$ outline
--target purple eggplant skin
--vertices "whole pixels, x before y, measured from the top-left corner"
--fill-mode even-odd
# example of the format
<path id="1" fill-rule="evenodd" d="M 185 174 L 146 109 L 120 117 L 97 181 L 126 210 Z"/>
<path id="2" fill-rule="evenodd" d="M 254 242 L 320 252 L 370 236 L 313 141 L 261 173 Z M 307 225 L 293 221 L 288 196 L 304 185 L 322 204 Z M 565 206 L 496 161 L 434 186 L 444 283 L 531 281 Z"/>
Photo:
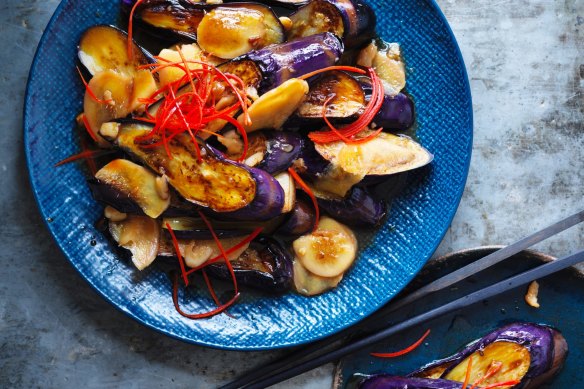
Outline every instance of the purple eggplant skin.
<path id="1" fill-rule="evenodd" d="M 257 167 L 273 175 L 288 169 L 298 157 L 304 145 L 305 140 L 303 137 L 296 133 L 284 131 L 267 131 L 263 133 L 266 137 L 267 149 L 263 159 Z"/>
<path id="2" fill-rule="evenodd" d="M 205 3 L 196 4 L 186 0 L 145 0 L 135 9 L 134 16 L 136 22 L 144 27 L 144 30 L 156 37 L 169 40 L 178 38 L 189 41 L 196 41 L 196 30 L 198 25 L 205 14 Z M 122 10 L 129 14 L 137 0 L 121 0 Z"/>
<path id="3" fill-rule="evenodd" d="M 298 77 L 319 69 L 334 65 L 340 58 L 344 49 L 342 42 L 333 33 L 322 33 L 279 44 L 270 45 L 262 49 L 250 52 L 232 60 L 234 62 L 251 60 L 259 67 L 262 74 L 262 79 L 259 85 L 259 92 L 262 94 L 273 88 L 294 77 Z"/>
<path id="4" fill-rule="evenodd" d="M 361 389 L 461 389 L 463 383 L 454 381 L 442 379 L 432 379 L 409 377 L 402 377 L 383 374 L 369 376 L 359 384 L 358 388 Z"/>
<path id="5" fill-rule="evenodd" d="M 311 180 L 315 179 L 318 175 L 326 172 L 330 165 L 330 162 L 323 158 L 316 150 L 312 141 L 305 141 L 303 146 L 295 162 L 295 165 L 299 173 L 300 173 L 305 177 Z"/>
<path id="6" fill-rule="evenodd" d="M 127 193 L 123 193 L 112 186 L 101 182 L 94 178 L 92 178 L 87 180 L 93 199 L 101 203 L 112 207 L 121 212 L 126 213 L 140 215 L 144 215 L 142 208 L 134 201 L 129 197 Z"/>
<path id="7" fill-rule="evenodd" d="M 407 95 L 400 93 L 394 96 L 385 95 L 382 105 L 372 122 L 376 124 L 378 127 L 382 127 L 387 130 L 398 130 L 403 131 L 408 129 L 413 125 L 415 116 L 414 105 L 413 101 Z"/>
<path id="8" fill-rule="evenodd" d="M 378 200 L 372 197 L 366 189 L 359 187 L 353 187 L 345 198 L 331 199 L 317 198 L 318 205 L 333 218 L 350 226 L 357 227 L 375 227 L 381 225 L 387 213 L 386 205 L 384 201 Z"/>
<path id="9" fill-rule="evenodd" d="M 379 127 L 382 127 L 386 130 L 396 130 L 403 131 L 408 129 L 414 124 L 415 118 L 415 109 L 413 100 L 410 97 L 403 93 L 398 93 L 397 95 L 393 96 L 386 94 L 381 107 L 372 121 L 374 123 Z M 367 103 L 370 99 L 372 90 L 369 79 L 360 78 L 360 84 L 365 93 Z"/>
<path id="10" fill-rule="evenodd" d="M 338 34 L 347 48 L 358 48 L 363 46 L 375 37 L 376 16 L 371 7 L 361 0 L 313 0 L 290 16 L 293 24 L 288 36 L 290 40 L 306 36 L 315 32 L 329 32 Z"/>
<path id="11" fill-rule="evenodd" d="M 291 9 L 295 9 L 299 7 L 307 4 L 310 0 L 255 0 L 256 2 L 268 5 Z M 227 4 L 241 2 L 241 0 L 223 0 L 223 3 Z M 123 1 L 129 1 L 125 0 Z"/>
<path id="12" fill-rule="evenodd" d="M 341 12 L 345 26 L 345 32 L 342 38 L 344 43 L 347 47 L 356 48 L 361 47 L 375 37 L 376 16 L 372 8 L 367 4 L 361 0 L 327 0 L 337 7 Z"/>
<path id="13" fill-rule="evenodd" d="M 226 159 L 222 152 L 206 144 L 207 149 L 217 158 L 242 167 L 250 172 L 256 184 L 256 190 L 254 198 L 249 204 L 235 211 L 223 212 L 217 212 L 209 209 L 205 210 L 206 213 L 219 219 L 245 220 L 248 221 L 265 221 L 273 218 L 281 214 L 284 203 L 284 192 L 282 187 L 274 177 L 264 170 L 250 167 L 244 164 L 236 162 Z"/>
<path id="14" fill-rule="evenodd" d="M 433 362 L 410 374 L 407 376 L 418 376 L 429 370 L 444 365 L 448 366 L 441 376 L 444 376 L 471 354 L 480 350 L 492 343 L 502 341 L 516 343 L 522 345 L 529 351 L 531 359 L 528 371 L 514 389 L 526 389 L 538 387 L 558 372 L 565 360 L 568 350 L 566 341 L 559 331 L 551 327 L 530 323 L 518 323 L 509 324 L 490 333 L 478 340 L 468 345 L 462 350 L 454 355 L 438 361 Z"/>
<path id="15" fill-rule="evenodd" d="M 298 198 L 293 209 L 289 214 L 288 218 L 284 222 L 278 229 L 276 233 L 291 237 L 298 237 L 312 231 L 316 219 L 315 210 L 313 204 L 301 198 Z"/>
<path id="16" fill-rule="evenodd" d="M 237 260 L 231 261 L 237 281 L 241 284 L 270 293 L 282 293 L 287 291 L 291 288 L 293 274 L 292 257 L 290 253 L 275 239 L 261 236 L 252 241 L 249 248 Z M 217 263 L 206 267 L 208 274 L 221 279 L 229 280 L 231 277 L 230 273 L 225 264 Z"/>

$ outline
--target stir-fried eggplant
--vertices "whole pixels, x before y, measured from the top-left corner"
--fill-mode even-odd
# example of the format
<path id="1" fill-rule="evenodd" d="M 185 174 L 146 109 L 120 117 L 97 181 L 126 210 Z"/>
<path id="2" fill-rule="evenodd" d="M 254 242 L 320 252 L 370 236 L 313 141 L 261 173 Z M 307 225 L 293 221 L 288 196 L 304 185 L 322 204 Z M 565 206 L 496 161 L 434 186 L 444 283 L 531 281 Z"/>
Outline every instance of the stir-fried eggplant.
<path id="1" fill-rule="evenodd" d="M 567 354 L 567 344 L 560 332 L 551 327 L 528 323 L 512 323 L 496 330 L 467 346 L 461 351 L 450 357 L 428 364 L 421 369 L 411 374 L 411 376 L 430 378 L 441 378 L 463 382 L 467 370 L 469 356 L 473 358 L 472 368 L 470 372 L 470 382 L 474 382 L 485 374 L 487 370 L 495 365 L 502 365 L 499 369 L 482 383 L 485 385 L 512 380 L 519 380 L 519 384 L 512 386 L 516 389 L 537 388 L 555 374 L 562 366 Z"/>
<path id="2" fill-rule="evenodd" d="M 359 144 L 347 144 L 340 141 L 315 145 L 317 152 L 334 165 L 340 167 L 344 172 L 360 175 L 389 175 L 415 169 L 428 164 L 433 158 L 432 154 L 410 138 L 405 136 L 399 136 L 382 132 L 376 137 L 369 141 Z M 364 131 L 364 137 L 371 132 Z"/>
<path id="3" fill-rule="evenodd" d="M 309 233 L 313 228 L 315 221 L 315 211 L 313 205 L 302 199 L 297 197 L 294 207 L 287 218 L 278 229 L 278 233 L 293 237 L 297 237 Z"/>
<path id="4" fill-rule="evenodd" d="M 95 174 L 95 179 L 89 182 L 94 198 L 99 201 L 109 205 L 122 212 L 135 213 L 143 213 L 152 218 L 157 218 L 170 206 L 170 195 L 168 186 L 165 178 L 157 176 L 147 169 L 128 160 L 122 159 L 116 159 L 107 164 Z"/>
<path id="5" fill-rule="evenodd" d="M 292 27 L 288 33 L 288 39 L 295 39 L 325 32 L 330 32 L 343 39 L 343 41 L 348 48 L 358 47 L 371 40 L 375 34 L 376 17 L 371 7 L 360 0 L 311 0 L 308 4 L 302 7 L 289 17 L 293 23 Z"/>
<path id="6" fill-rule="evenodd" d="M 267 173 L 224 158 L 217 152 L 208 147 L 200 148 L 201 157 L 199 161 L 195 147 L 188 135 L 175 137 L 166 143 L 173 157 L 169 157 L 163 144 L 154 144 L 163 141 L 155 135 L 151 138 L 146 137 L 152 128 L 139 124 L 129 123 L 121 125 L 118 133 L 113 142 L 119 147 L 143 161 L 155 171 L 168 177 L 168 181 L 186 200 L 218 212 L 230 212 L 232 216 L 249 217 L 260 211 L 258 218 L 269 219 L 280 213 L 283 203 L 282 189 L 274 178 Z"/>
<path id="7" fill-rule="evenodd" d="M 461 382 L 452 381 L 443 379 L 432 379 L 408 377 L 402 377 L 383 374 L 372 376 L 361 382 L 358 389 L 464 389 Z"/>
<path id="8" fill-rule="evenodd" d="M 304 138 L 297 133 L 284 131 L 259 131 L 249 135 L 249 145 L 248 156 L 245 162 L 247 165 L 259 168 L 273 175 L 282 172 L 291 166 L 301 153 L 304 143 Z M 238 159 L 242 152 L 238 149 L 237 153 L 229 155 L 234 159 Z"/>
<path id="9" fill-rule="evenodd" d="M 305 101 L 297 110 L 296 115 L 301 118 L 322 121 L 323 116 L 323 111 L 326 101 L 326 108 L 324 115 L 333 122 L 337 122 L 355 118 L 360 115 L 366 103 L 365 95 L 359 83 L 356 79 L 344 72 L 336 71 L 332 71 L 325 74 L 310 85 L 310 90 Z"/>
<path id="10" fill-rule="evenodd" d="M 257 0 L 258 2 L 263 3 L 270 5 L 284 8 L 288 8 L 295 9 L 308 3 L 311 0 Z M 224 3 L 236 3 L 242 0 L 223 0 Z"/>
<path id="11" fill-rule="evenodd" d="M 374 227 L 380 225 L 387 212 L 385 202 L 373 198 L 366 189 L 359 187 L 353 187 L 345 198 L 337 198 L 333 196 L 328 196 L 324 197 L 316 192 L 319 206 L 335 219 L 352 226 L 359 227 Z"/>
<path id="12" fill-rule="evenodd" d="M 107 70 L 113 70 L 117 72 L 132 76 L 135 74 L 139 66 L 147 64 L 153 61 L 150 55 L 148 54 L 133 41 L 133 56 L 129 59 L 128 52 L 128 37 L 125 32 L 115 27 L 106 25 L 98 25 L 89 28 L 82 34 L 78 47 L 78 58 L 91 75 Z"/>
<path id="13" fill-rule="evenodd" d="M 230 261 L 233 267 L 236 279 L 239 283 L 268 292 L 279 293 L 287 291 L 291 286 L 293 272 L 291 255 L 279 242 L 271 238 L 265 237 L 260 237 L 252 241 L 248 249 L 243 252 L 238 258 Z M 216 263 L 209 265 L 206 269 L 210 275 L 227 280 L 231 277 L 230 273 L 225 264 Z"/>
<path id="14" fill-rule="evenodd" d="M 250 67 L 249 72 L 256 73 L 256 67 L 260 70 L 261 78 L 258 90 L 262 94 L 294 77 L 298 77 L 313 71 L 333 65 L 339 60 L 343 52 L 343 44 L 336 36 L 330 33 L 321 33 L 276 45 L 272 45 L 259 50 L 250 52 L 221 67 L 223 71 L 232 72 L 232 68 Z"/>
<path id="15" fill-rule="evenodd" d="M 392 95 L 386 93 L 382 104 L 378 112 L 374 117 L 373 121 L 378 127 L 382 127 L 386 130 L 406 130 L 412 126 L 415 118 L 414 113 L 414 103 L 410 97 L 403 93 L 399 93 Z M 371 94 L 371 86 L 369 80 L 362 79 L 360 79 L 361 86 L 365 92 L 366 100 L 369 101 Z"/>
<path id="16" fill-rule="evenodd" d="M 146 27 L 145 30 L 161 38 L 172 39 L 176 39 L 177 36 L 184 39 L 195 40 L 197 28 L 205 14 L 205 9 L 204 4 L 197 4 L 187 0 L 143 0 L 136 8 L 134 12 L 134 17 L 138 23 L 142 24 Z M 122 0 L 123 8 L 128 12 L 134 5 L 137 0 Z"/>
<path id="17" fill-rule="evenodd" d="M 260 49 L 271 44 L 281 43 L 285 40 L 284 29 L 280 21 L 270 8 L 264 5 L 256 3 L 233 3 L 226 6 L 218 6 L 208 10 L 197 27 L 197 40 L 202 49 L 220 58 L 229 59 L 242 55 L 253 50 Z"/>
<path id="18" fill-rule="evenodd" d="M 185 0 L 145 0 L 138 5 L 133 15 L 139 23 L 147 26 L 147 30 L 151 32 L 157 31 L 161 37 L 168 38 L 173 36 L 198 42 L 203 49 L 220 58 L 229 59 L 268 45 L 283 42 L 285 38 L 283 27 L 278 18 L 268 6 L 257 3 L 232 3 L 228 5 L 196 3 Z"/>

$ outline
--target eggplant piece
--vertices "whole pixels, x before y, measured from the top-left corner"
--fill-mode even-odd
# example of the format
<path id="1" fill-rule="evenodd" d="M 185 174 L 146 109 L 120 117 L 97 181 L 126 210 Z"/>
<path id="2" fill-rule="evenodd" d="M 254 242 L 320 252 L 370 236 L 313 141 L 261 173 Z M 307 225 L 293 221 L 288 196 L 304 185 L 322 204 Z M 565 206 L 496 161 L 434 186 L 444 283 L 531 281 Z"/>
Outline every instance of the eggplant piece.
<path id="1" fill-rule="evenodd" d="M 257 227 L 262 227 L 262 233 L 267 234 L 271 233 L 282 223 L 283 217 L 280 216 L 263 222 L 253 222 L 235 221 L 209 220 L 213 226 L 214 231 L 219 238 L 225 238 L 246 236 L 253 232 Z M 164 217 L 162 223 L 163 231 L 170 236 L 167 230 L 166 223 L 170 225 L 175 235 L 178 239 L 189 240 L 189 239 L 208 240 L 214 237 L 203 220 L 199 218 L 187 216 Z"/>
<path id="2" fill-rule="evenodd" d="M 359 175 L 388 175 L 407 171 L 424 166 L 432 161 L 433 155 L 419 144 L 408 137 L 395 135 L 382 132 L 369 141 L 359 144 L 347 144 L 341 141 L 315 145 L 316 151 L 324 158 L 347 173 Z M 368 129 L 361 133 L 365 136 L 371 133 Z"/>
<path id="3" fill-rule="evenodd" d="M 408 96 L 402 93 L 399 93 L 393 97 L 385 93 L 382 105 L 372 122 L 378 126 L 388 130 L 399 130 L 404 131 L 411 127 L 414 123 L 414 103 Z"/>
<path id="4" fill-rule="evenodd" d="M 155 171 L 168 177 L 168 181 L 186 200 L 228 217 L 257 220 L 268 220 L 280 214 L 283 204 L 283 190 L 275 179 L 267 173 L 259 169 L 250 168 L 242 164 L 225 159 L 222 154 L 208 146 L 201 147 L 201 161 L 198 160 L 195 146 L 189 136 L 185 134 L 178 135 L 168 142 L 168 147 L 173 158 L 168 156 L 163 145 L 155 145 L 160 140 L 155 136 L 149 140 L 140 138 L 152 130 L 148 126 L 134 123 L 121 124 L 117 137 L 113 140 L 116 145 L 144 162 Z"/>
<path id="5" fill-rule="evenodd" d="M 322 68 L 334 65 L 340 58 L 343 52 L 343 44 L 334 34 L 326 32 L 275 45 L 271 45 L 259 50 L 250 52 L 233 60 L 222 67 L 222 71 L 233 72 L 233 68 L 241 67 L 243 62 L 246 70 L 252 66 L 247 62 L 252 61 L 259 69 L 261 76 L 258 91 L 262 94 L 280 85 L 291 78 L 300 76 Z"/>
<path id="6" fill-rule="evenodd" d="M 414 104 L 411 98 L 403 93 L 398 93 L 394 95 L 388 94 L 386 93 L 382 104 L 378 112 L 375 116 L 372 122 L 386 130 L 398 130 L 403 131 L 408 129 L 414 124 L 415 114 Z M 360 82 L 365 94 L 366 101 L 369 102 L 372 91 L 369 79 L 360 78 Z"/>
<path id="7" fill-rule="evenodd" d="M 385 202 L 373 198 L 366 189 L 359 187 L 353 187 L 346 198 L 336 198 L 330 197 L 326 198 L 317 192 L 315 192 L 319 206 L 322 209 L 335 219 L 354 227 L 375 227 L 381 224 L 387 212 L 386 206 Z"/>
<path id="8" fill-rule="evenodd" d="M 305 142 L 304 138 L 297 133 L 284 131 L 259 131 L 249 135 L 249 143 L 248 156 L 245 162 L 248 166 L 256 167 L 265 171 L 273 175 L 284 171 L 290 167 L 300 154 Z M 240 154 L 229 155 L 234 159 L 238 158 Z"/>
<path id="9" fill-rule="evenodd" d="M 365 95 L 358 81 L 347 73 L 338 71 L 332 71 L 324 74 L 310 85 L 310 90 L 305 100 L 295 113 L 299 118 L 311 120 L 316 120 L 320 122 L 323 120 L 323 107 L 326 101 L 331 98 L 327 105 L 325 113 L 326 117 L 333 122 L 338 122 L 353 119 L 360 115 L 366 104 Z"/>
<path id="10" fill-rule="evenodd" d="M 356 258 L 357 248 L 357 240 L 353 232 L 346 226 L 327 216 L 320 218 L 317 228 L 309 234 L 301 236 L 292 243 L 295 260 L 297 260 L 310 272 L 318 276 L 325 277 L 335 277 L 344 273 L 352 264 Z"/>
<path id="11" fill-rule="evenodd" d="M 309 233 L 313 228 L 315 221 L 315 211 L 313 205 L 302 199 L 297 198 L 296 202 L 289 216 L 278 229 L 277 232 L 288 236 L 300 236 Z"/>
<path id="12" fill-rule="evenodd" d="M 347 48 L 357 48 L 374 38 L 375 34 L 376 18 L 375 14 L 370 6 L 360 0 L 312 0 L 289 17 L 293 23 L 292 27 L 288 33 L 288 39 L 291 40 L 325 32 L 330 32 L 341 38 Z"/>
<path id="13" fill-rule="evenodd" d="M 173 217 L 165 217 L 162 222 L 163 231 L 170 237 L 167 226 L 167 222 L 177 239 L 187 240 L 192 239 L 206 240 L 213 239 L 213 235 L 203 220 L 199 218 L 184 216 L 177 216 Z M 218 238 L 227 238 L 245 236 L 250 234 L 255 227 L 247 223 L 228 222 L 218 221 L 212 221 L 213 229 Z"/>
<path id="14" fill-rule="evenodd" d="M 78 57 L 80 61 L 92 76 L 99 72 L 107 70 L 112 70 L 132 76 L 135 74 L 139 66 L 150 63 L 154 61 L 151 55 L 145 51 L 133 41 L 133 54 L 132 58 L 128 58 L 128 37 L 125 32 L 115 27 L 107 25 L 98 25 L 88 28 L 82 35 L 78 45 Z"/>
<path id="15" fill-rule="evenodd" d="M 361 382 L 358 387 L 360 389 L 461 389 L 462 383 L 443 379 L 432 379 L 409 377 L 402 377 L 383 374 L 369 376 Z"/>
<path id="16" fill-rule="evenodd" d="M 156 220 L 146 216 L 128 215 L 124 220 L 116 222 L 110 220 L 109 225 L 109 232 L 114 241 L 121 247 L 125 248 L 131 252 L 131 260 L 138 270 L 142 270 L 150 265 L 156 258 L 158 253 L 160 241 L 160 226 Z"/>
<path id="17" fill-rule="evenodd" d="M 95 179 L 90 182 L 90 186 L 95 199 L 111 206 L 120 211 L 128 213 L 143 213 L 152 218 L 158 218 L 170 205 L 170 195 L 168 186 L 165 178 L 157 176 L 147 169 L 128 160 L 122 159 L 115 159 L 96 172 Z"/>
<path id="18" fill-rule="evenodd" d="M 153 35 L 161 38 L 170 39 L 180 38 L 195 41 L 197 28 L 205 14 L 205 4 L 196 4 L 187 0 L 143 0 L 136 8 L 134 12 L 134 17 L 139 24 L 145 27 L 144 29 Z M 137 0 L 122 0 L 122 7 L 128 14 Z"/>
<path id="19" fill-rule="evenodd" d="M 258 2 L 263 3 L 270 5 L 284 8 L 295 9 L 299 7 L 307 4 L 310 0 L 258 0 Z M 223 0 L 223 3 L 227 3 L 227 4 L 239 2 L 241 0 Z"/>
<path id="20" fill-rule="evenodd" d="M 438 377 L 463 382 L 468 364 L 468 359 L 472 354 L 473 360 L 470 382 L 473 382 L 485 374 L 486 370 L 495 362 L 502 364 L 502 368 L 482 383 L 485 385 L 512 380 L 520 380 L 519 384 L 512 387 L 516 389 L 537 388 L 557 373 L 563 364 L 567 355 L 568 347 L 565 339 L 559 331 L 551 327 L 530 323 L 512 323 L 496 330 L 467 346 L 459 352 L 452 356 L 429 364 L 410 374 L 410 376 L 431 378 Z"/>
<path id="21" fill-rule="evenodd" d="M 215 4 L 196 3 L 185 0 L 145 0 L 135 9 L 134 16 L 151 34 L 166 38 L 180 38 L 192 41 L 198 41 L 199 45 L 207 52 L 224 59 L 230 59 L 248 52 L 271 44 L 284 42 L 285 38 L 284 29 L 280 21 L 269 6 L 258 3 L 250 3 L 240 2 L 227 5 Z M 125 9 L 131 9 L 131 4 L 124 0 Z"/>
<path id="22" fill-rule="evenodd" d="M 203 50 L 223 59 L 231 59 L 251 51 L 260 49 L 271 44 L 283 43 L 285 39 L 284 28 L 278 18 L 270 8 L 262 4 L 254 3 L 233 3 L 226 6 L 213 6 L 201 20 L 197 28 L 197 41 Z"/>
<path id="23" fill-rule="evenodd" d="M 268 292 L 277 293 L 281 293 L 289 290 L 292 283 L 292 258 L 290 254 L 279 242 L 274 239 L 266 237 L 257 237 L 250 245 L 237 259 L 229 261 L 233 267 L 236 279 L 241 284 Z M 215 277 L 228 280 L 231 276 L 225 264 L 215 263 L 206 267 L 208 274 Z"/>

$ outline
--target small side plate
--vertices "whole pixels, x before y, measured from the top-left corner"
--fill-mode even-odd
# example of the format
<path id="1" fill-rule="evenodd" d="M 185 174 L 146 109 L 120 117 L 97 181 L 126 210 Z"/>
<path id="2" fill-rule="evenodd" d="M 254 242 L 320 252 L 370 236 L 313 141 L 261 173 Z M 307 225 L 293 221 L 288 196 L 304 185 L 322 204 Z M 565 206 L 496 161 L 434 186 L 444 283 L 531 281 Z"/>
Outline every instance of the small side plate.
<path id="1" fill-rule="evenodd" d="M 526 287 L 516 289 L 449 315 L 431 321 L 422 326 L 394 336 L 368 349 L 345 358 L 336 366 L 334 389 L 354 389 L 363 376 L 379 373 L 389 373 L 397 375 L 405 375 L 430 362 L 453 354 L 468 343 L 503 325 L 514 321 L 539 323 L 554 326 L 562 332 L 569 344 L 569 354 L 563 369 L 547 388 L 560 388 L 581 387 L 581 362 L 584 358 L 584 339 L 582 332 L 584 321 L 584 274 L 574 268 L 570 268 L 540 280 L 539 297 L 540 309 L 532 308 L 524 302 Z M 421 302 L 414 307 L 403 310 L 399 320 L 440 305 L 494 282 L 529 269 L 554 258 L 548 255 L 533 251 L 525 251 L 503 262 Z M 495 251 L 498 246 L 490 246 L 465 250 L 449 254 L 427 265 L 408 287 L 413 289 Z M 370 352 L 389 352 L 403 349 L 420 337 L 426 329 L 431 329 L 430 335 L 420 347 L 409 354 L 394 359 L 382 359 L 369 356 Z"/>

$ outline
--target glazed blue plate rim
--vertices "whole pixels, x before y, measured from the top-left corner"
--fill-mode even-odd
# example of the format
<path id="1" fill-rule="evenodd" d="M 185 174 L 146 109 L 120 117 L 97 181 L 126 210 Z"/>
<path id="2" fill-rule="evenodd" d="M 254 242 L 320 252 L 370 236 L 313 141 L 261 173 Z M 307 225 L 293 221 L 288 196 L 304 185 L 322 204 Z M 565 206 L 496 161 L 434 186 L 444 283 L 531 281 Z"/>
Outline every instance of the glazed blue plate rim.
<path id="1" fill-rule="evenodd" d="M 466 99 L 466 110 L 458 113 L 468 120 L 468 125 L 465 129 L 469 138 L 466 144 L 464 159 L 464 167 L 460 170 L 464 177 L 451 192 L 453 199 L 445 215 L 446 222 L 434 231 L 433 249 L 424 256 L 424 260 L 415 266 L 414 271 L 404 276 L 403 282 L 375 306 L 368 306 L 360 316 L 339 322 L 325 331 L 311 333 L 309 337 L 298 339 L 294 337 L 262 344 L 233 344 L 222 339 L 217 342 L 213 336 L 195 336 L 176 333 L 172 327 L 168 328 L 152 321 L 147 314 L 132 312 L 126 304 L 121 304 L 114 301 L 114 296 L 108 294 L 98 280 L 90 278 L 83 273 L 82 269 L 75 259 L 71 244 L 59 238 L 57 229 L 51 221 L 52 215 L 43 204 L 45 197 L 43 190 L 38 186 L 36 173 L 32 168 L 35 157 L 31 152 L 30 144 L 32 133 L 31 123 L 34 118 L 29 113 L 29 106 L 33 89 L 31 79 L 39 67 L 39 58 L 42 46 L 47 45 L 50 33 L 56 26 L 58 18 L 64 10 L 66 5 L 75 0 L 62 0 L 56 9 L 47 26 L 41 38 L 32 63 L 27 84 L 25 96 L 24 123 L 24 147 L 31 186 L 37 203 L 46 225 L 60 249 L 78 272 L 104 299 L 129 316 L 142 324 L 155 330 L 180 340 L 195 344 L 230 350 L 265 350 L 292 346 L 310 342 L 320 339 L 351 325 L 370 314 L 397 294 L 415 275 L 436 249 L 446 232 L 460 202 L 468 174 L 472 148 L 472 134 L 473 130 L 472 103 L 468 77 L 462 56 L 453 33 L 438 5 L 434 0 L 420 0 L 428 4 L 433 12 L 443 23 L 448 36 L 446 37 L 453 46 L 456 58 L 460 65 L 456 70 L 462 74 L 463 91 Z"/>

